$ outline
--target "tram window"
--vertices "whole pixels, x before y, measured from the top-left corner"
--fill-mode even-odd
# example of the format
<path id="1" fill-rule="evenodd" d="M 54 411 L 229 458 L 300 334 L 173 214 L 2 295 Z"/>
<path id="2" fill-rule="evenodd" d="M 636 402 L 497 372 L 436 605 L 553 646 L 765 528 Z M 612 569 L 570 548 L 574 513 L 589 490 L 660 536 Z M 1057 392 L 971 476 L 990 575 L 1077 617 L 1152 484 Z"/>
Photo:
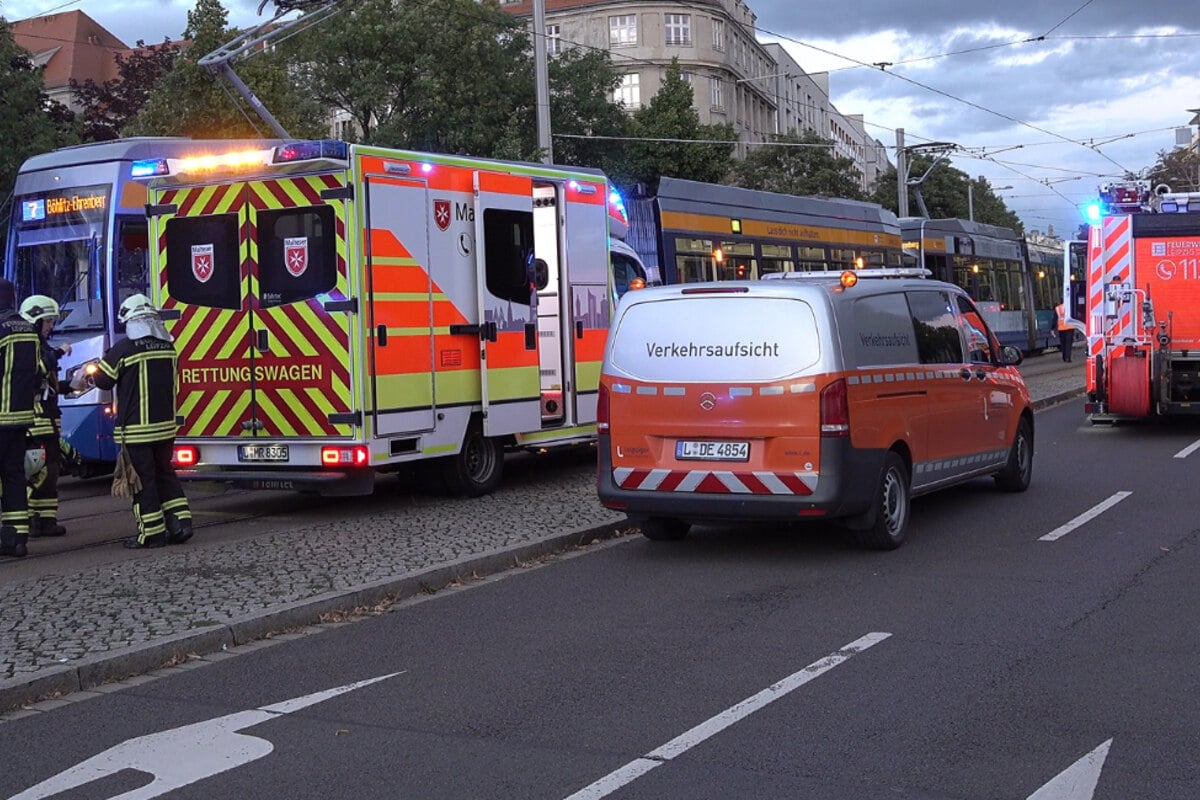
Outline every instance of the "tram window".
<path id="1" fill-rule="evenodd" d="M 323 205 L 296 209 L 292 208 L 260 212 L 258 219 L 260 240 L 259 253 L 259 301 L 264 308 L 308 300 L 335 287 L 338 271 L 336 249 L 335 212 L 331 206 Z M 513 298 L 515 302 L 530 302 L 522 270 L 521 279 L 523 293 Z M 489 287 L 490 291 L 491 263 L 489 258 Z"/>
<path id="2" fill-rule="evenodd" d="M 830 261 L 834 269 L 849 269 L 857 267 L 855 251 L 847 249 L 830 248 Z"/>
<path id="3" fill-rule="evenodd" d="M 797 247 L 797 255 L 799 267 L 802 271 L 823 271 L 827 269 L 827 263 L 826 254 L 824 248 L 816 247 Z"/>
<path id="4" fill-rule="evenodd" d="M 920 362 L 924 364 L 963 364 L 961 336 L 953 306 L 947 294 L 939 291 L 915 291 L 906 293 L 915 331 Z"/>
<path id="5" fill-rule="evenodd" d="M 237 310 L 241 308 L 241 264 L 239 254 L 238 215 L 236 213 L 191 217 L 175 217 L 166 222 L 166 261 L 168 291 L 178 301 L 193 305 Z"/>
<path id="6" fill-rule="evenodd" d="M 751 280 L 759 277 L 756 259 L 735 256 L 726 256 L 717 266 L 717 280 Z"/>
<path id="7" fill-rule="evenodd" d="M 760 275 L 765 275 L 775 273 L 786 273 L 794 271 L 795 265 L 790 259 L 772 258 L 764 255 L 760 270 Z"/>
<path id="8" fill-rule="evenodd" d="M 134 293 L 146 293 L 148 289 L 149 248 L 148 227 L 145 217 L 118 219 L 118 229 L 116 258 L 117 264 L 116 286 L 117 290 L 116 307 Z"/>
<path id="9" fill-rule="evenodd" d="M 887 265 L 885 254 L 879 251 L 862 251 L 861 256 L 863 260 L 864 267 L 873 268 L 879 268 Z"/>
<path id="10" fill-rule="evenodd" d="M 675 258 L 680 283 L 693 283 L 713 280 L 712 275 L 713 260 L 711 256 L 705 257 L 679 255 Z"/>

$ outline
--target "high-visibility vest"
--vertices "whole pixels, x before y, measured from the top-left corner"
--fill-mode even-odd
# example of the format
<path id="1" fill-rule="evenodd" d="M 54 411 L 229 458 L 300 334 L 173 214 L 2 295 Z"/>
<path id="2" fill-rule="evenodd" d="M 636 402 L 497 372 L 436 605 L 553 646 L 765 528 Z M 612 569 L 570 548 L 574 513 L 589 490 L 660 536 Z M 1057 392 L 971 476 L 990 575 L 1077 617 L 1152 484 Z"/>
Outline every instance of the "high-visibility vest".
<path id="1" fill-rule="evenodd" d="M 1056 307 L 1057 321 L 1057 329 L 1061 331 L 1070 330 L 1072 326 L 1066 321 L 1065 304 L 1060 304 Z"/>

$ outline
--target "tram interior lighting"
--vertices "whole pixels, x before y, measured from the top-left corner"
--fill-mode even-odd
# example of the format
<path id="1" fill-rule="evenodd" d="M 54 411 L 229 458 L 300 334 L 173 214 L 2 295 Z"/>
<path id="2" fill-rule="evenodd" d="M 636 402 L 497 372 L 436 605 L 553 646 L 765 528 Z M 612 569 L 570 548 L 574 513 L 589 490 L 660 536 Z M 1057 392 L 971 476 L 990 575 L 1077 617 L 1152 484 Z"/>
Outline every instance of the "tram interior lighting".
<path id="1" fill-rule="evenodd" d="M 724 254 L 722 249 L 718 247 L 713 252 L 713 258 L 717 264 L 723 263 L 724 259 Z"/>
<path id="2" fill-rule="evenodd" d="M 972 263 L 971 268 L 972 273 L 977 274 L 978 274 L 980 270 L 978 264 L 973 264 Z"/>

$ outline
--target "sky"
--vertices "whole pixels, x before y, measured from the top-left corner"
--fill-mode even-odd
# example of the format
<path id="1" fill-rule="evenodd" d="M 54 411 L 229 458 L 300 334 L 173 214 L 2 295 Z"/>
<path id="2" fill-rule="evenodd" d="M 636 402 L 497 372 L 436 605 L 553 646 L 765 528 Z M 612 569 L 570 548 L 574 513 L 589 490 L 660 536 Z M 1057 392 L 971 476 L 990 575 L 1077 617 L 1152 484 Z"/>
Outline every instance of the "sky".
<path id="1" fill-rule="evenodd" d="M 889 158 L 895 163 L 896 129 L 903 129 L 907 146 L 938 142 L 951 144 L 950 165 L 972 176 L 984 176 L 1028 228 L 1071 235 L 1082 220 L 1080 211 L 1102 183 L 1150 169 L 1160 152 L 1175 147 L 1177 129 L 1186 128 L 1200 106 L 1200 4 L 1195 0 L 1013 0 L 1001 3 L 978 0 L 855 0 L 849 3 L 794 0 L 745 0 L 756 17 L 759 40 L 780 42 L 808 73 L 829 71 L 831 100 L 841 113 L 863 115 L 867 133 L 889 147 Z M 8 20 L 80 8 L 128 44 L 179 39 L 195 0 L 80 0 L 57 5 L 54 0 L 0 0 L 0 11 Z M 272 5 L 259 17 L 258 2 L 224 0 L 232 24 L 245 28 L 267 19 Z"/>

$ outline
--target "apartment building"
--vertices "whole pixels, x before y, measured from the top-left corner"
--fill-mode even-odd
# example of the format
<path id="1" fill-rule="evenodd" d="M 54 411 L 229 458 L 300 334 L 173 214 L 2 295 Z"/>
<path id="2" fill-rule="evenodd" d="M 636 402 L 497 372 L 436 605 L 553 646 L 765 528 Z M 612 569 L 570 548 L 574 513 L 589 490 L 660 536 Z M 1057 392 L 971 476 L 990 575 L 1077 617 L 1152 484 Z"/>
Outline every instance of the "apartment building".
<path id="1" fill-rule="evenodd" d="M 827 74 L 808 75 L 780 44 L 758 42 L 755 13 L 741 0 L 693 0 L 686 5 L 645 0 L 545 0 L 547 52 L 552 55 L 572 46 L 607 49 L 623 78 L 613 97 L 632 112 L 651 100 L 658 90 L 672 58 L 678 58 L 685 78 L 693 87 L 694 105 L 703 124 L 732 123 L 739 141 L 739 157 L 776 134 L 813 131 L 834 141 L 837 153 L 853 159 L 860 172 L 864 190 L 887 163 L 885 148 L 866 134 L 861 117 L 845 117 L 830 103 Z M 518 17 L 532 19 L 532 0 L 496 0 L 502 9 Z"/>
<path id="2" fill-rule="evenodd" d="M 29 18 L 9 23 L 15 44 L 31 53 L 34 65 L 44 68 L 44 89 L 50 98 L 76 111 L 81 110 L 73 101 L 70 88 L 72 78 L 81 84 L 89 78 L 97 83 L 117 78 L 119 74 L 115 56 L 131 52 L 128 46 L 84 12 L 76 10 Z"/>

